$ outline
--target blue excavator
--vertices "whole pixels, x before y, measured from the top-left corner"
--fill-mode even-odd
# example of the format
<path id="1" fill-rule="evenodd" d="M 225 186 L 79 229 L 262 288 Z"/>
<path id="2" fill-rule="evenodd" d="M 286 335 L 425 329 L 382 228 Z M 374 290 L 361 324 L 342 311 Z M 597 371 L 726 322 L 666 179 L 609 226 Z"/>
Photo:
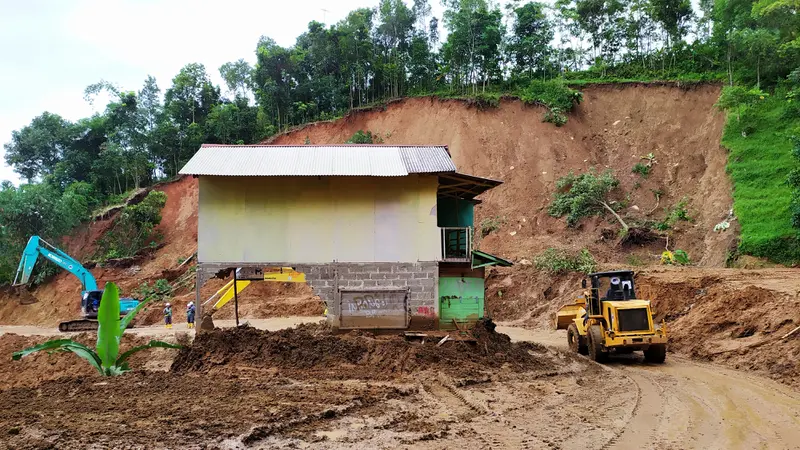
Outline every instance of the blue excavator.
<path id="1" fill-rule="evenodd" d="M 93 331 L 98 329 L 97 314 L 99 305 L 103 294 L 103 290 L 98 289 L 97 281 L 89 270 L 85 268 L 76 260 L 63 251 L 48 243 L 38 236 L 31 236 L 23 253 L 13 284 L 15 286 L 26 284 L 29 280 L 35 264 L 40 255 L 77 277 L 82 284 L 81 303 L 81 311 L 82 319 L 61 322 L 58 327 L 61 332 L 68 332 Z M 138 300 L 131 298 L 120 298 L 120 315 L 124 316 L 139 304 Z"/>

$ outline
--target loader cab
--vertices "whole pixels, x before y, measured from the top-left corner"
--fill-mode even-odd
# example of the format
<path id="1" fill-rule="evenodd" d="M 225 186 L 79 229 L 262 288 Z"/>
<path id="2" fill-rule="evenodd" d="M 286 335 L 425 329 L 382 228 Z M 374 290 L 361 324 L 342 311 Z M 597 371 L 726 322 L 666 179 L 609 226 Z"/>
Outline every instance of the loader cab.
<path id="1" fill-rule="evenodd" d="M 587 308 L 589 315 L 597 316 L 602 315 L 602 302 L 607 300 L 622 301 L 636 299 L 634 279 L 634 271 L 625 270 L 623 271 L 616 271 L 591 273 L 588 276 L 591 286 L 590 294 L 587 303 Z M 582 288 L 587 288 L 587 281 L 585 278 L 582 282 Z"/>

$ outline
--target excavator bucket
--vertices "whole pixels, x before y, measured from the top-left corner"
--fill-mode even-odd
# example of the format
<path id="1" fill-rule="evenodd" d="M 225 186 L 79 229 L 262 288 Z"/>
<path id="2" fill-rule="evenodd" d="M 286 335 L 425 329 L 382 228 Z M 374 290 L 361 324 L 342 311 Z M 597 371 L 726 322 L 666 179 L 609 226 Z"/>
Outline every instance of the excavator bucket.
<path id="1" fill-rule="evenodd" d="M 25 287 L 21 286 L 12 286 L 12 291 L 19 299 L 19 305 L 27 305 L 37 303 L 38 299 L 33 296 Z"/>
<path id="2" fill-rule="evenodd" d="M 573 303 L 561 307 L 558 311 L 556 315 L 556 329 L 567 329 L 568 327 L 578 315 L 580 311 L 584 307 L 583 303 Z"/>

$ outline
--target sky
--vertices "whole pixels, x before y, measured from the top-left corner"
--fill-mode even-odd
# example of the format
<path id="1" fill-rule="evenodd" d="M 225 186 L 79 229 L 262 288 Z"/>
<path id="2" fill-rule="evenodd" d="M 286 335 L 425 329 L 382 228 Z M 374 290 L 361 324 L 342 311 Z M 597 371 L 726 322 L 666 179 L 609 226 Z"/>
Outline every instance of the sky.
<path id="1" fill-rule="evenodd" d="M 12 131 L 28 125 L 33 118 L 47 111 L 73 121 L 103 110 L 106 102 L 100 97 L 93 107 L 82 98 L 86 86 L 104 79 L 126 90 L 140 90 L 147 75 L 154 75 L 163 93 L 171 84 L 172 79 L 184 65 L 194 62 L 202 63 L 216 84 L 223 85 L 218 69 L 223 63 L 243 58 L 254 65 L 256 45 L 261 35 L 272 37 L 281 46 L 291 46 L 312 20 L 331 24 L 343 19 L 352 9 L 377 6 L 379 0 L 228 0 L 222 1 L 190 0 L 0 0 L 0 143 L 10 142 Z M 19 177 L 5 162 L 5 150 L 0 147 L 0 179 L 19 183 Z"/>

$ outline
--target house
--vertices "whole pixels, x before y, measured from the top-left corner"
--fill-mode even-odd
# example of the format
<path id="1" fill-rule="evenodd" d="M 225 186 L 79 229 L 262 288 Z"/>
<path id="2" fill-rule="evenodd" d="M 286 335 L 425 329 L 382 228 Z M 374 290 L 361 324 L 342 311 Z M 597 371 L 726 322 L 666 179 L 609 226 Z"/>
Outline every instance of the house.
<path id="1" fill-rule="evenodd" d="M 328 306 L 328 321 L 337 328 L 428 329 L 483 317 L 483 269 L 490 264 L 511 265 L 508 261 L 472 249 L 474 197 L 502 182 L 458 173 L 446 146 L 332 145 L 323 146 L 203 145 L 179 173 L 199 177 L 197 305 L 201 285 L 220 270 L 238 268 L 260 271 L 267 267 L 291 267 L 305 274 L 306 280 Z"/>

